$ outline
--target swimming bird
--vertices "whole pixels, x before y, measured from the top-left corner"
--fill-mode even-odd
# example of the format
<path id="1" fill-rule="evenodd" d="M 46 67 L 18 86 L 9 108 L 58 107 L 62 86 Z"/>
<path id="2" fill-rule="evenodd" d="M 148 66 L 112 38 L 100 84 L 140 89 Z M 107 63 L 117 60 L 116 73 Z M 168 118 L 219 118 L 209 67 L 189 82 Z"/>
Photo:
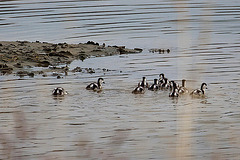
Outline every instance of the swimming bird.
<path id="1" fill-rule="evenodd" d="M 144 87 L 143 87 L 139 85 L 131 92 L 134 94 L 144 94 L 145 92 L 145 91 Z"/>
<path id="2" fill-rule="evenodd" d="M 102 88 L 102 83 L 105 83 L 103 78 L 99 78 L 96 84 L 96 82 L 90 84 L 85 88 L 88 90 L 92 90 L 96 91 L 97 90 L 101 90 Z"/>
<path id="3" fill-rule="evenodd" d="M 177 87 L 175 82 L 173 81 L 170 82 L 172 86 L 172 89 L 169 95 L 169 97 L 178 97 L 179 96 Z"/>
<path id="4" fill-rule="evenodd" d="M 146 77 L 143 77 L 142 81 L 138 83 L 138 86 L 140 86 L 144 88 L 148 88 L 148 85 Z"/>
<path id="5" fill-rule="evenodd" d="M 205 89 L 207 89 L 207 84 L 206 83 L 202 83 L 201 86 L 201 88 L 200 89 L 196 89 L 191 92 L 190 95 L 195 96 L 204 96 L 205 92 Z"/>
<path id="6" fill-rule="evenodd" d="M 160 88 L 163 89 L 169 89 L 170 87 L 170 83 L 168 79 L 164 77 L 163 82 L 162 84 L 161 82 Z"/>
<path id="7" fill-rule="evenodd" d="M 168 79 L 167 79 L 163 73 L 162 72 L 159 76 L 159 85 L 160 89 L 168 89 L 170 87 L 170 83 Z"/>
<path id="8" fill-rule="evenodd" d="M 189 92 L 187 88 L 186 87 L 186 81 L 184 78 L 182 81 L 182 85 L 183 86 L 179 87 L 178 92 L 180 94 L 185 94 Z"/>
<path id="9" fill-rule="evenodd" d="M 160 85 L 165 82 L 162 80 L 165 78 L 163 73 L 162 72 L 159 76 L 159 85 Z"/>
<path id="10" fill-rule="evenodd" d="M 66 91 L 65 90 L 65 89 L 61 87 L 58 87 L 56 88 L 52 91 L 52 95 L 57 96 L 63 96 L 69 93 Z"/>
<path id="11" fill-rule="evenodd" d="M 158 81 L 159 83 L 158 79 L 154 79 L 154 83 L 147 89 L 154 91 L 158 90 L 159 88 Z"/>

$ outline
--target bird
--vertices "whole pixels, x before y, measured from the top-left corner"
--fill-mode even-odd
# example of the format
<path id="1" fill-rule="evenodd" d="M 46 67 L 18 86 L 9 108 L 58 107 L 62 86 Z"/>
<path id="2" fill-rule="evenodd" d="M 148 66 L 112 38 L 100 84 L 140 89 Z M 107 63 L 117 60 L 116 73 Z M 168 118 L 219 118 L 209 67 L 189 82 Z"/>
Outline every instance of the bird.
<path id="1" fill-rule="evenodd" d="M 163 82 L 162 84 L 161 82 L 160 88 L 163 89 L 169 89 L 170 87 L 170 83 L 168 79 L 164 77 Z"/>
<path id="2" fill-rule="evenodd" d="M 169 92 L 169 97 L 178 97 L 179 96 L 177 87 L 175 82 L 173 81 L 170 82 L 172 86 L 172 89 L 170 93 Z"/>
<path id="3" fill-rule="evenodd" d="M 186 80 L 184 79 L 182 79 L 182 85 L 183 86 L 179 87 L 178 92 L 180 94 L 185 94 L 189 92 L 187 88 L 186 87 Z"/>
<path id="4" fill-rule="evenodd" d="M 63 96 L 69 93 L 66 91 L 65 90 L 65 89 L 61 87 L 58 87 L 56 88 L 52 91 L 52 95 L 57 96 Z"/>
<path id="5" fill-rule="evenodd" d="M 190 95 L 195 96 L 204 96 L 205 94 L 205 89 L 207 89 L 207 84 L 206 83 L 202 83 L 201 86 L 201 88 L 200 89 L 196 89 L 191 92 Z"/>
<path id="6" fill-rule="evenodd" d="M 158 79 L 154 79 L 154 83 L 147 89 L 150 90 L 154 91 L 159 90 L 159 88 L 158 81 L 159 83 Z"/>
<path id="7" fill-rule="evenodd" d="M 144 88 L 148 88 L 148 85 L 146 77 L 143 77 L 141 82 L 138 83 L 138 86 L 140 86 Z"/>
<path id="8" fill-rule="evenodd" d="M 165 77 L 163 73 L 162 72 L 159 76 L 159 84 L 161 85 L 163 82 L 163 80 Z"/>
<path id="9" fill-rule="evenodd" d="M 163 73 L 162 72 L 159 76 L 159 85 L 160 89 L 168 89 L 170 87 L 170 83 L 168 79 L 167 79 Z"/>
<path id="10" fill-rule="evenodd" d="M 101 90 L 102 88 L 102 83 L 105 83 L 103 78 L 99 78 L 97 82 L 91 83 L 88 85 L 87 85 L 86 89 L 89 90 L 98 91 L 96 90 Z"/>
<path id="11" fill-rule="evenodd" d="M 143 87 L 139 85 L 131 92 L 134 94 L 144 94 L 145 92 L 145 91 L 144 87 Z"/>

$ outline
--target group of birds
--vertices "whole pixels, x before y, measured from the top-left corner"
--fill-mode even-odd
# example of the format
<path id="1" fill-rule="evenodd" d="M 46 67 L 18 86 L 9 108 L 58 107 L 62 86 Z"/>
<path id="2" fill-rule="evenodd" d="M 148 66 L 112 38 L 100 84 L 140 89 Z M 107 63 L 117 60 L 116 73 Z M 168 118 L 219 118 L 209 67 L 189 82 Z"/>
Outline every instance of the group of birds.
<path id="1" fill-rule="evenodd" d="M 181 86 L 177 83 L 174 81 L 169 81 L 168 78 L 165 77 L 163 73 L 162 72 L 159 76 L 159 79 L 154 79 L 153 83 L 152 85 L 148 85 L 148 83 L 146 77 L 143 77 L 141 82 L 139 82 L 137 87 L 131 92 L 134 94 L 144 94 L 146 89 L 153 91 L 162 90 L 170 90 L 169 97 L 177 97 L 181 94 L 185 94 L 189 93 L 188 89 L 186 87 L 186 80 L 184 79 L 182 80 L 182 84 Z M 207 89 L 207 85 L 206 83 L 202 83 L 200 88 L 198 89 L 196 89 L 191 92 L 190 91 L 190 95 L 195 96 L 204 96 L 205 92 L 205 89 Z"/>
<path id="2" fill-rule="evenodd" d="M 163 73 L 162 72 L 159 76 L 159 79 L 154 79 L 154 81 L 152 85 L 148 85 L 148 83 L 146 77 L 143 77 L 141 82 L 139 82 L 137 87 L 131 92 L 134 94 L 144 94 L 146 89 L 153 91 L 162 90 L 170 90 L 169 97 L 177 97 L 181 94 L 185 94 L 189 93 L 188 89 L 186 87 L 186 81 L 184 78 L 182 81 L 182 86 L 179 85 L 179 84 L 174 81 L 170 81 L 165 77 Z M 98 81 L 93 83 L 90 83 L 86 88 L 87 90 L 100 91 L 102 90 L 102 84 L 105 83 L 103 78 L 98 78 Z M 191 92 L 190 95 L 195 96 L 203 96 L 205 93 L 205 89 L 207 88 L 207 84 L 206 83 L 202 83 L 200 89 L 196 89 Z M 57 96 L 62 96 L 68 94 L 68 93 L 65 89 L 61 87 L 57 87 L 52 91 L 52 95 Z"/>
<path id="3" fill-rule="evenodd" d="M 91 83 L 88 85 L 87 85 L 86 89 L 89 90 L 97 91 L 101 91 L 102 87 L 102 84 L 105 83 L 103 78 L 98 78 L 98 81 L 96 82 Z M 63 96 L 69 93 L 66 91 L 65 90 L 65 89 L 61 87 L 58 87 L 56 88 L 52 91 L 52 95 L 57 96 Z"/>

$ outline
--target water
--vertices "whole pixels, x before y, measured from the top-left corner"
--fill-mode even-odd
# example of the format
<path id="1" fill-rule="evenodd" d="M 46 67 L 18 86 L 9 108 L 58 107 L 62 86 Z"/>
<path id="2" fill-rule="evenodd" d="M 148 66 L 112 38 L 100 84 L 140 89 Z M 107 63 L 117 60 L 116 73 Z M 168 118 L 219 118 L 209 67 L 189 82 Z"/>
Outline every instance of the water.
<path id="1" fill-rule="evenodd" d="M 240 13 L 237 1 L 167 1 L 115 1 L 111 0 L 101 1 L 29 1 L 24 0 L 20 1 L 0 1 L 0 40 L 19 40 L 78 43 L 91 40 L 112 45 L 123 45 L 144 48 L 143 53 L 139 54 L 91 58 L 84 61 L 74 61 L 70 66 L 71 70 L 77 66 L 94 68 L 96 73 L 92 74 L 84 73 L 70 73 L 62 79 L 57 79 L 53 76 L 43 77 L 39 75 L 32 78 L 26 77 L 22 78 L 12 75 L 0 77 L 0 159 L 128 159 L 235 159 L 239 159 L 240 141 L 240 129 L 239 124 L 240 120 L 239 99 L 240 62 L 239 23 Z M 177 99 L 168 98 L 168 91 L 147 92 L 143 95 L 132 95 L 132 91 L 142 76 L 146 76 L 150 83 L 162 72 L 169 78 L 179 82 L 183 78 L 187 79 L 187 85 L 190 89 L 199 88 L 202 82 L 207 82 L 208 88 L 205 99 L 193 99 L 188 96 L 183 96 Z M 98 93 L 85 90 L 87 84 L 97 79 L 102 76 L 106 81 L 103 92 Z M 51 96 L 52 89 L 58 86 L 62 86 L 70 93 L 63 98 L 55 98 Z M 167 54 L 149 53 L 147 49 L 154 48 L 170 48 L 171 52 Z M 110 71 L 103 71 L 104 67 Z"/>

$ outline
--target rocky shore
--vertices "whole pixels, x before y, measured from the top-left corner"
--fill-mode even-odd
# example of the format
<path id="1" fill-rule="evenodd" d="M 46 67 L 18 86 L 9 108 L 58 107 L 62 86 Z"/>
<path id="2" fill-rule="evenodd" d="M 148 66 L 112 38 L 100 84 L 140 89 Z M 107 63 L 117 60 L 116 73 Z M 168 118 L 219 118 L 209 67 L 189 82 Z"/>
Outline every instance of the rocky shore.
<path id="1" fill-rule="evenodd" d="M 55 44 L 46 42 L 42 42 L 36 41 L 37 42 L 19 41 L 0 41 L 0 71 L 1 75 L 14 73 L 17 74 L 26 74 L 30 76 L 35 74 L 33 73 L 24 72 L 24 69 L 35 67 L 52 68 L 63 70 L 63 71 L 67 69 L 64 67 L 60 68 L 55 66 L 62 64 L 70 64 L 74 60 L 78 59 L 83 60 L 92 56 L 106 56 L 122 54 L 139 53 L 143 50 L 138 48 L 132 49 L 128 49 L 123 46 L 105 46 L 105 44 L 100 45 L 97 43 L 90 41 L 86 43 L 73 44 L 61 43 Z"/>

